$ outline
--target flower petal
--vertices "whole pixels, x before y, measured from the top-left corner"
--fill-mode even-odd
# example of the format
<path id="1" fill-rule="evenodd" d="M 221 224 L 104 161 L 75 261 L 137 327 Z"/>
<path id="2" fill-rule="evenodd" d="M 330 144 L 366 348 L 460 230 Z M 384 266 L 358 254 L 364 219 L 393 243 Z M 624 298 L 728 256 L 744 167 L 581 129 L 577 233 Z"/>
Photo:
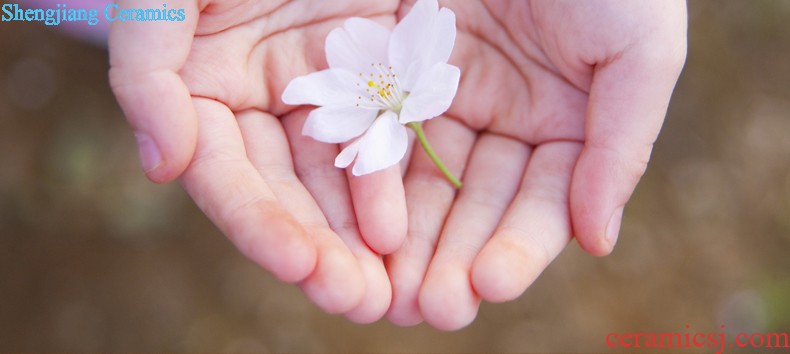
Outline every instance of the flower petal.
<path id="1" fill-rule="evenodd" d="M 326 106 L 312 110 L 308 116 L 303 128 L 302 134 L 323 142 L 330 143 L 338 143 L 347 141 L 360 135 L 371 126 L 377 114 L 376 110 L 357 108 L 359 107 L 331 106 Z"/>
<path id="2" fill-rule="evenodd" d="M 350 165 L 359 152 L 360 142 L 361 139 L 358 139 L 352 143 L 342 150 L 335 160 L 335 166 L 339 168 L 344 168 Z"/>
<path id="3" fill-rule="evenodd" d="M 319 106 L 332 105 L 336 105 L 355 106 L 359 92 L 357 76 L 346 70 L 340 69 L 328 69 L 295 78 L 289 83 L 283 92 L 282 97 L 283 102 L 291 105 L 310 104 Z"/>
<path id="4" fill-rule="evenodd" d="M 371 64 L 381 63 L 387 66 L 387 54 L 390 31 L 382 25 L 368 19 L 354 17 L 345 21 L 343 28 L 338 28 L 330 32 L 326 39 L 325 48 L 327 61 L 330 68 L 342 68 L 358 74 L 364 70 L 367 74 Z"/>
<path id="5" fill-rule="evenodd" d="M 430 119 L 444 113 L 450 106 L 457 91 L 460 78 L 460 69 L 454 66 L 441 62 L 433 65 L 418 81 L 409 95 L 404 101 L 399 120 L 402 124 Z"/>
<path id="6" fill-rule="evenodd" d="M 389 111 L 382 114 L 373 124 L 370 128 L 359 140 L 359 153 L 353 168 L 352 173 L 356 176 L 364 175 L 381 170 L 396 164 L 402 159 L 406 152 L 408 145 L 408 135 L 405 127 L 399 124 L 397 119 L 397 115 Z"/>
<path id="7" fill-rule="evenodd" d="M 399 76 L 401 84 L 404 90 L 411 91 L 419 78 L 437 62 L 447 63 L 454 45 L 456 34 L 455 15 L 452 11 L 446 8 L 439 10 L 437 0 L 419 0 L 410 11 L 393 30 L 389 45 L 389 56 L 390 62 Z"/>

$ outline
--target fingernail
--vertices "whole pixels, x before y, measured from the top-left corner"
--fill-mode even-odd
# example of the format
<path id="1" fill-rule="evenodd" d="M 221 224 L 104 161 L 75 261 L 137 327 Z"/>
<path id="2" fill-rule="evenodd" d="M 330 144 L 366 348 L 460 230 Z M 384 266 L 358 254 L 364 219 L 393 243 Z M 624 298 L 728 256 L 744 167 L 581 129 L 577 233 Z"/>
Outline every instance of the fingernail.
<path id="1" fill-rule="evenodd" d="M 162 160 L 161 154 L 156 143 L 148 134 L 142 133 L 135 133 L 135 137 L 137 142 L 141 163 L 142 167 L 146 173 L 156 169 L 161 164 Z"/>
<path id="2" fill-rule="evenodd" d="M 609 221 L 606 231 L 606 239 L 609 244 L 610 250 L 613 249 L 618 237 L 622 220 L 624 208 L 619 206 L 613 213 Z"/>

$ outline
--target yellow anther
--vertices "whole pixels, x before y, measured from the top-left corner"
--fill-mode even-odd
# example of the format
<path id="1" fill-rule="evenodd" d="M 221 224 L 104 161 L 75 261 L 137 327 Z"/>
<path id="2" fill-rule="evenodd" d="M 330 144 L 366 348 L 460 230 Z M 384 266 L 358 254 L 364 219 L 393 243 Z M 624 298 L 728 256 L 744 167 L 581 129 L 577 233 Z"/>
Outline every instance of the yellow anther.
<path id="1" fill-rule="evenodd" d="M 380 85 L 371 80 L 372 81 L 368 81 L 368 86 L 370 87 L 374 87 L 379 95 L 379 96 L 384 97 L 387 95 L 385 91 L 381 87 Z"/>

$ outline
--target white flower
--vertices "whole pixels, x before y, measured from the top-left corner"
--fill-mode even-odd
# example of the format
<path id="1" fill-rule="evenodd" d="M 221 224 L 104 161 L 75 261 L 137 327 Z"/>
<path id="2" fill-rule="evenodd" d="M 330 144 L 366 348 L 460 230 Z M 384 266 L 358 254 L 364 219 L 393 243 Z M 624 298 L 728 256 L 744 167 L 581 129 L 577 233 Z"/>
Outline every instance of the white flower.
<path id="1" fill-rule="evenodd" d="M 364 18 L 351 18 L 344 22 L 344 26 L 331 31 L 326 39 L 325 48 L 329 69 L 294 78 L 283 92 L 282 99 L 287 105 L 309 104 L 321 107 L 311 111 L 303 128 L 303 134 L 325 143 L 341 143 L 357 138 L 336 157 L 335 166 L 345 168 L 356 159 L 352 172 L 356 176 L 367 174 L 392 166 L 402 159 L 408 147 L 408 138 L 405 124 L 424 121 L 444 113 L 449 107 L 456 93 L 460 77 L 460 69 L 446 63 L 453 49 L 456 33 L 454 13 L 446 8 L 439 9 L 437 0 L 420 0 L 391 32 L 380 24 Z"/>

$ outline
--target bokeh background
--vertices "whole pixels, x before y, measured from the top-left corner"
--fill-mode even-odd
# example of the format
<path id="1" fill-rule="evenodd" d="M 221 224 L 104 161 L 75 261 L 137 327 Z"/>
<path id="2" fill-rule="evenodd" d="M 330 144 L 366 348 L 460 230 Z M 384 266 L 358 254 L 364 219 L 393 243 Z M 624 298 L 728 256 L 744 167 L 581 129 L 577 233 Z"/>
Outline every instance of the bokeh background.
<path id="1" fill-rule="evenodd" d="M 690 1 L 689 55 L 648 171 L 627 208 L 619 243 L 612 256 L 594 259 L 573 243 L 520 299 L 506 304 L 484 304 L 477 320 L 469 328 L 446 334 L 423 325 L 401 329 L 384 322 L 363 326 L 321 312 L 293 286 L 283 284 L 239 255 L 193 204 L 177 184 L 153 185 L 140 172 L 133 138 L 107 84 L 108 55 L 103 48 L 69 38 L 62 32 L 34 23 L 0 23 L 0 351 L 219 352 L 416 352 L 619 352 L 623 348 L 607 348 L 604 337 L 611 332 L 722 332 L 757 331 L 790 332 L 790 0 Z"/>

